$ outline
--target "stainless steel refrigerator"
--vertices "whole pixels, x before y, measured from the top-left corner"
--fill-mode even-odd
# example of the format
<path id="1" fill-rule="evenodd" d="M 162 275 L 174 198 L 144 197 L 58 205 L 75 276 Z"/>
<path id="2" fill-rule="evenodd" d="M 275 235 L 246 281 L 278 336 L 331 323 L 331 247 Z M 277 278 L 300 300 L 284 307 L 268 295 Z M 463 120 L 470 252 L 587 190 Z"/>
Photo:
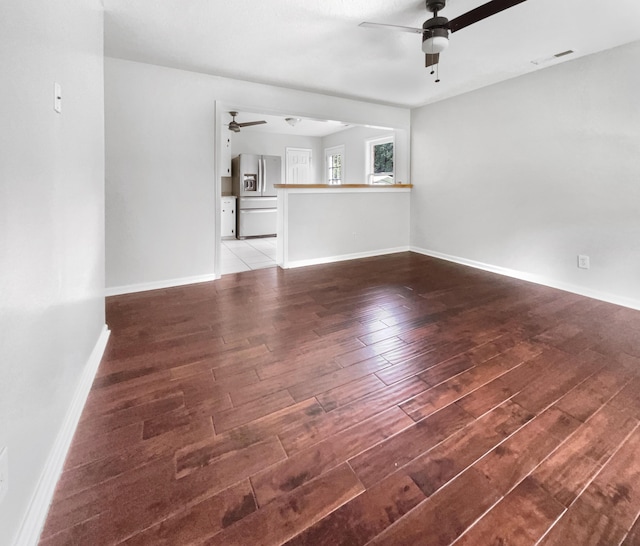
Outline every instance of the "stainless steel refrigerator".
<path id="1" fill-rule="evenodd" d="M 272 236 L 276 234 L 277 220 L 277 191 L 274 185 L 282 182 L 282 157 L 276 156 L 245 154 L 240 155 L 232 159 L 232 172 L 233 194 L 237 196 L 237 237 L 241 239 L 248 237 L 263 236 Z"/>

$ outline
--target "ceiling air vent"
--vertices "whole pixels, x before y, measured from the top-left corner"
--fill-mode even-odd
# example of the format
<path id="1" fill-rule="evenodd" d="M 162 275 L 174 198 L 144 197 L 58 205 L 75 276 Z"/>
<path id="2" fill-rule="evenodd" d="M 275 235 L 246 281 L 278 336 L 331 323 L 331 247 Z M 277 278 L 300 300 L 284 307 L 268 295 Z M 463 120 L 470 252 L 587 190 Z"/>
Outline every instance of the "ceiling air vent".
<path id="1" fill-rule="evenodd" d="M 574 53 L 574 51 L 572 50 L 568 50 L 563 52 L 555 54 L 554 56 L 555 58 L 559 58 Z"/>

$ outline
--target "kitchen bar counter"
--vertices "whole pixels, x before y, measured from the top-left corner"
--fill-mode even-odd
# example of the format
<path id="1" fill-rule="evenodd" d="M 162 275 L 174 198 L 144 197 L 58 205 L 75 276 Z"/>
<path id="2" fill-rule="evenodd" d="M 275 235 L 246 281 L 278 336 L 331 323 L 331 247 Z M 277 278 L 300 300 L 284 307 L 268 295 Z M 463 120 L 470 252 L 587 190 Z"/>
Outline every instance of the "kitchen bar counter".
<path id="1" fill-rule="evenodd" d="M 374 185 L 366 184 L 274 184 L 274 187 L 278 189 L 343 189 L 341 188 L 350 189 L 356 188 L 361 189 L 389 189 L 389 190 L 405 188 L 412 188 L 414 184 L 378 184 Z"/>
<path id="2" fill-rule="evenodd" d="M 277 264 L 283 269 L 386 254 L 409 250 L 409 228 L 411 184 L 381 185 L 351 184 L 336 185 L 322 184 L 276 184 L 278 196 Z"/>

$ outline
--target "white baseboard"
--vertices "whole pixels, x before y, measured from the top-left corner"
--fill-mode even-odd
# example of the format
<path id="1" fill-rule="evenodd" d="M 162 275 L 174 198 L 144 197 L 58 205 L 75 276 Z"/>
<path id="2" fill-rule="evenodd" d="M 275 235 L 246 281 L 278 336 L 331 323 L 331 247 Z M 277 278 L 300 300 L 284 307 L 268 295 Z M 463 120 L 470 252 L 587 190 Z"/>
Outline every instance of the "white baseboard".
<path id="1" fill-rule="evenodd" d="M 610 303 L 638 310 L 640 310 L 640 301 L 631 298 L 627 298 L 608 293 L 590 289 L 580 286 L 562 282 L 540 275 L 525 272 L 467 259 L 430 250 L 412 246 L 411 251 L 432 257 L 491 272 L 569 292 Z"/>
<path id="2" fill-rule="evenodd" d="M 15 546 L 36 546 L 45 523 L 49 507 L 52 500 L 57 482 L 62 472 L 64 462 L 83 409 L 105 349 L 110 333 L 105 324 L 88 359 L 62 426 L 47 460 L 36 489 L 16 539 Z"/>
<path id="3" fill-rule="evenodd" d="M 402 252 L 406 252 L 410 250 L 409 246 L 403 246 L 394 248 L 340 255 L 303 260 L 291 261 L 281 266 L 285 269 L 295 268 L 316 265 L 331 263 L 349 260 L 365 258 L 378 256 Z"/>
<path id="4" fill-rule="evenodd" d="M 105 294 L 107 297 L 112 296 L 161 289 L 212 281 L 217 280 L 216 274 L 209 274 L 204 275 L 159 281 L 107 288 Z"/>

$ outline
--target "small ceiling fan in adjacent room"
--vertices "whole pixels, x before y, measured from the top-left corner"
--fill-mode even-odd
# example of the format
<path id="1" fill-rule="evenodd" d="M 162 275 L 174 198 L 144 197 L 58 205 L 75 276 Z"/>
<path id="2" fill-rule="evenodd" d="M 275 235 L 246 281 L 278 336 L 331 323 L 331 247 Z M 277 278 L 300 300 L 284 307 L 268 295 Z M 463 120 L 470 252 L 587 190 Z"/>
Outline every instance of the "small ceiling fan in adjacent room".
<path id="1" fill-rule="evenodd" d="M 235 119 L 239 112 L 233 111 L 228 112 L 232 117 L 232 121 L 228 125 L 228 130 L 238 133 L 242 127 L 247 127 L 257 125 L 266 124 L 267 122 L 263 120 L 250 122 L 238 123 Z"/>
<path id="2" fill-rule="evenodd" d="M 438 15 L 439 11 L 445 8 L 447 0 L 426 0 L 426 9 L 433 13 L 433 17 L 425 21 L 422 28 L 411 27 L 378 23 L 364 22 L 358 26 L 372 28 L 378 28 L 422 34 L 422 50 L 426 56 L 426 68 L 439 63 L 439 54 L 446 49 L 449 43 L 449 34 L 471 25 L 521 3 L 527 0 L 493 0 L 470 11 L 450 21 L 446 18 Z"/>

